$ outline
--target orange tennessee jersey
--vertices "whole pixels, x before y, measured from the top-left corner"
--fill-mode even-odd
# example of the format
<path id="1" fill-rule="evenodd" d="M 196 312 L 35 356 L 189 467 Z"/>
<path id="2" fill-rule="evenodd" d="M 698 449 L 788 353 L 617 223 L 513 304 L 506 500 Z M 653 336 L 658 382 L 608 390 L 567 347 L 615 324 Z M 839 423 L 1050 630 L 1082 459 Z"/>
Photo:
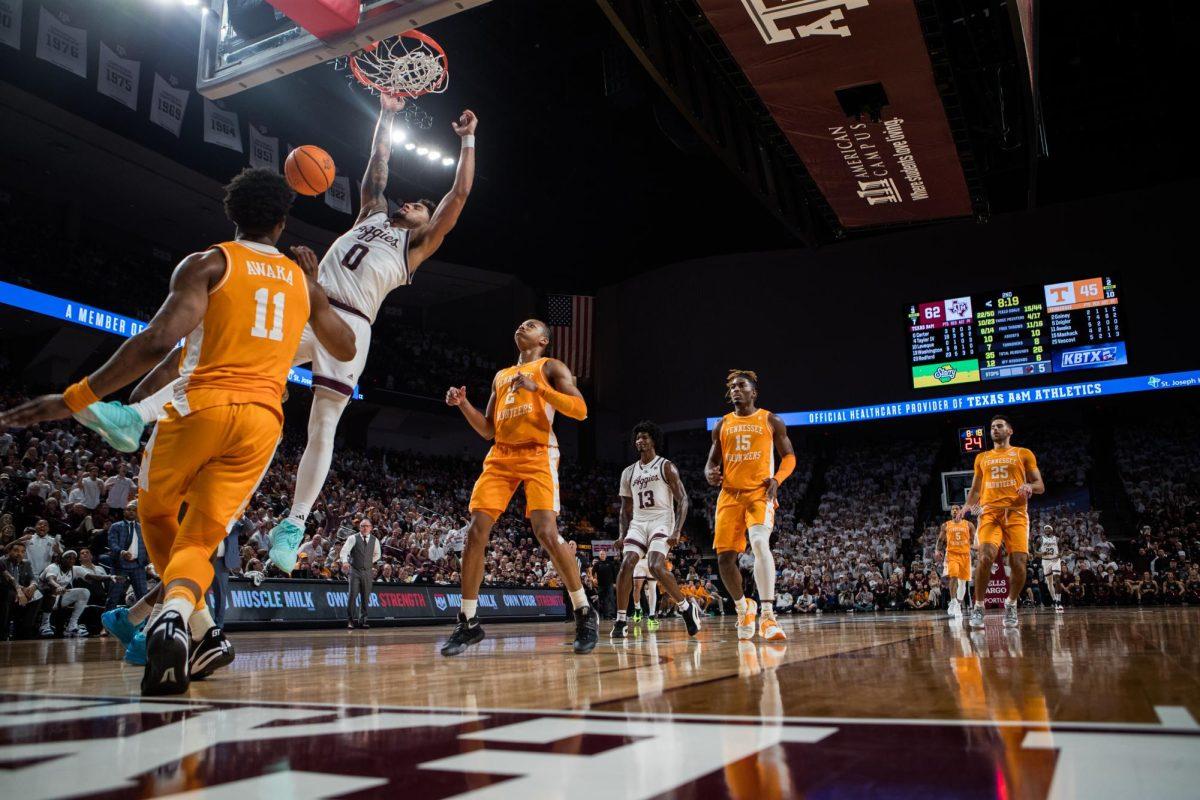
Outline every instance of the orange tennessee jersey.
<path id="1" fill-rule="evenodd" d="M 965 552 L 969 551 L 971 545 L 970 536 L 970 525 L 967 521 L 959 522 L 950 521 L 945 523 L 946 545 L 947 552 Z"/>
<path id="2" fill-rule="evenodd" d="M 770 413 L 762 408 L 750 415 L 743 417 L 734 412 L 724 415 L 720 437 L 723 460 L 723 488 L 735 490 L 745 490 L 759 488 L 767 478 L 772 477 L 775 469 L 774 460 L 773 433 L 768 421 Z"/>
<path id="3" fill-rule="evenodd" d="M 281 399 L 288 374 L 310 313 L 309 296 L 305 275 L 298 265 L 274 248 L 233 241 L 216 245 L 226 258 L 226 272 L 209 294 L 209 304 L 201 323 L 185 340 L 180 367 L 181 380 L 176 385 L 172 406 L 182 415 L 217 406 L 250 403 L 265 405 L 282 417 Z"/>
<path id="4" fill-rule="evenodd" d="M 1028 502 L 1018 494 L 1019 487 L 1028 481 L 1030 472 L 1038 468 L 1033 452 L 1025 448 L 1011 446 L 1003 450 L 993 449 L 976 455 L 974 469 L 977 485 L 981 487 L 980 504 L 987 508 L 1024 508 Z"/>
<path id="5" fill-rule="evenodd" d="M 529 445 L 557 446 L 557 440 L 552 427 L 555 411 L 539 393 L 521 388 L 512 389 L 509 384 L 515 375 L 522 373 L 530 377 L 540 388 L 551 388 L 542 372 L 547 358 L 542 358 L 526 364 L 520 364 L 500 370 L 494 379 L 493 387 L 496 397 L 493 421 L 495 429 L 495 443 L 506 445 Z"/>

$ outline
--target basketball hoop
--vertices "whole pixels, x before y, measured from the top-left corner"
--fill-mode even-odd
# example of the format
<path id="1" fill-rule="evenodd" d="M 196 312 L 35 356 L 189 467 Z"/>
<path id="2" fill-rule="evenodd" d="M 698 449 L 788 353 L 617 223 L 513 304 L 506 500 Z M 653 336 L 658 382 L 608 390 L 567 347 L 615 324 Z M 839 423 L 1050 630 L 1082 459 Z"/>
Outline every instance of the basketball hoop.
<path id="1" fill-rule="evenodd" d="M 444 92 L 448 86 L 448 60 L 442 47 L 432 38 L 413 28 L 391 38 L 377 42 L 350 55 L 349 66 L 356 80 L 371 92 L 413 98 L 426 94 Z"/>

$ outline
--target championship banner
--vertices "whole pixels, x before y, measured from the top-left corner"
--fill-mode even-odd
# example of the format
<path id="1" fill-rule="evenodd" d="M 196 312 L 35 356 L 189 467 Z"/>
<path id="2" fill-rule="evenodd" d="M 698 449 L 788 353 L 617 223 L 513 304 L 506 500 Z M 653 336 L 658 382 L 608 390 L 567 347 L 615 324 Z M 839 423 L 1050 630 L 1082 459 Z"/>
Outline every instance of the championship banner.
<path id="1" fill-rule="evenodd" d="M 0 281 L 0 305 L 6 305 L 91 329 L 129 338 L 145 329 L 146 322 L 120 314 L 104 310 L 91 305 L 61 298 L 6 282 Z M 300 367 L 293 367 L 289 371 L 288 382 L 312 388 L 312 374 L 310 370 Z M 363 399 L 359 387 L 354 386 L 353 399 Z"/>
<path id="2" fill-rule="evenodd" d="M 165 79 L 156 73 L 150 113 L 150 120 L 155 124 L 165 129 L 179 137 L 183 118 L 190 94 L 188 90 L 174 87 Z"/>
<path id="3" fill-rule="evenodd" d="M 985 593 L 985 607 L 1002 607 L 1008 595 L 1009 587 L 1009 578 L 1007 572 L 1007 568 L 1001 565 L 999 557 L 992 565 L 991 571 Z"/>
<path id="4" fill-rule="evenodd" d="M 350 185 L 347 176 L 337 176 L 324 195 L 326 204 L 330 207 L 341 212 L 349 214 L 353 212 L 350 198 Z"/>
<path id="5" fill-rule="evenodd" d="M 23 0 L 0 0 L 0 43 L 19 50 L 20 42 Z"/>
<path id="6" fill-rule="evenodd" d="M 230 578 L 225 617 L 226 626 L 247 625 L 284 622 L 311 623 L 344 623 L 347 618 L 348 585 L 346 581 L 305 580 L 301 579 L 266 580 L 257 585 L 249 579 Z M 461 605 L 461 589 L 456 586 L 434 586 L 376 582 L 368 602 L 368 618 L 373 621 L 438 620 L 452 621 L 457 618 Z M 567 611 L 562 590 L 537 588 L 484 588 L 479 592 L 478 613 L 482 619 L 503 620 L 527 620 L 563 619 Z"/>
<path id="7" fill-rule="evenodd" d="M 99 50 L 97 91 L 121 103 L 131 109 L 136 111 L 140 71 L 140 62 L 123 58 L 111 50 L 101 40 Z"/>
<path id="8" fill-rule="evenodd" d="M 935 82 L 914 0 L 698 0 L 701 8 L 803 162 L 843 226 L 849 228 L 967 216 L 973 211 L 958 155 Z"/>
<path id="9" fill-rule="evenodd" d="M 87 55 L 86 30 L 66 25 L 44 8 L 40 8 L 39 32 L 36 53 L 37 58 L 50 62 L 81 77 L 87 77 L 86 59 Z"/>
<path id="10" fill-rule="evenodd" d="M 824 425 L 863 422 L 962 411 L 980 411 L 1025 404 L 1099 398 L 1130 393 L 1162 391 L 1200 387 L 1200 369 L 1040 387 L 1032 389 L 1014 389 L 944 397 L 926 400 L 901 400 L 888 403 L 832 409 L 786 412 L 778 415 L 787 426 Z M 706 420 L 707 429 L 712 430 L 721 417 L 713 417 Z"/>
<path id="11" fill-rule="evenodd" d="M 252 167 L 269 169 L 274 172 L 279 173 L 278 161 L 279 143 L 278 137 L 270 137 L 262 134 L 254 124 L 249 124 L 249 131 L 250 149 L 249 156 L 249 162 Z"/>
<path id="12" fill-rule="evenodd" d="M 212 101 L 204 98 L 204 141 L 242 153 L 243 147 L 238 120 L 236 112 L 228 111 L 221 108 Z"/>

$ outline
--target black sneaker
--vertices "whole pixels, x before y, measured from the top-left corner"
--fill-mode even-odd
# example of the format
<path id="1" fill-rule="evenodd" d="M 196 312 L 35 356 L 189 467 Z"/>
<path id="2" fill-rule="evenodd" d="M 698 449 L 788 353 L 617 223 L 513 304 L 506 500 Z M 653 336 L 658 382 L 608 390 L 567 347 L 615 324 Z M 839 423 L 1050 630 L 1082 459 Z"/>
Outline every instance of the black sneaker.
<path id="1" fill-rule="evenodd" d="M 627 620 L 619 620 L 615 622 L 610 634 L 610 638 L 615 639 L 622 639 L 627 638 Z"/>
<path id="2" fill-rule="evenodd" d="M 193 644 L 189 662 L 190 680 L 202 680 L 208 677 L 217 670 L 231 663 L 235 657 L 235 651 L 233 646 L 225 636 L 220 628 L 215 627 L 210 629 L 200 641 Z"/>
<path id="3" fill-rule="evenodd" d="M 575 618 L 576 636 L 573 644 L 575 653 L 580 654 L 590 653 L 596 646 L 598 642 L 598 635 L 599 617 L 597 612 L 588 605 L 575 610 L 574 614 Z"/>
<path id="4" fill-rule="evenodd" d="M 173 610 L 162 614 L 147 635 L 147 660 L 141 685 L 142 695 L 167 695 L 184 693 L 188 688 L 189 682 L 188 661 L 190 638 L 186 624 L 180 614 Z"/>
<path id="5" fill-rule="evenodd" d="M 458 623 L 451 635 L 441 649 L 441 655 L 446 656 L 453 656 L 462 653 L 466 648 L 483 640 L 485 633 L 476 616 L 469 621 L 461 612 L 458 616 Z"/>
<path id="6" fill-rule="evenodd" d="M 689 601 L 687 608 L 680 611 L 684 621 L 688 633 L 690 637 L 696 636 L 700 629 L 700 611 L 695 602 Z"/>

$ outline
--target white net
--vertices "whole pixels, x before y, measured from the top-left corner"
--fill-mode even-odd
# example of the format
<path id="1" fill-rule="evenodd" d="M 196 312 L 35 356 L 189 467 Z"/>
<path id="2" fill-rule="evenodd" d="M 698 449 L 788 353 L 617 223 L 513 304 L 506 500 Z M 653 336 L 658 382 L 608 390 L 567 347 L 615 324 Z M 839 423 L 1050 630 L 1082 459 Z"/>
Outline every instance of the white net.
<path id="1" fill-rule="evenodd" d="M 419 40 L 401 35 L 379 42 L 373 49 L 360 51 L 351 57 L 351 67 L 356 78 L 371 91 L 411 97 L 427 93 L 441 93 L 447 89 L 449 75 L 445 55 Z"/>

